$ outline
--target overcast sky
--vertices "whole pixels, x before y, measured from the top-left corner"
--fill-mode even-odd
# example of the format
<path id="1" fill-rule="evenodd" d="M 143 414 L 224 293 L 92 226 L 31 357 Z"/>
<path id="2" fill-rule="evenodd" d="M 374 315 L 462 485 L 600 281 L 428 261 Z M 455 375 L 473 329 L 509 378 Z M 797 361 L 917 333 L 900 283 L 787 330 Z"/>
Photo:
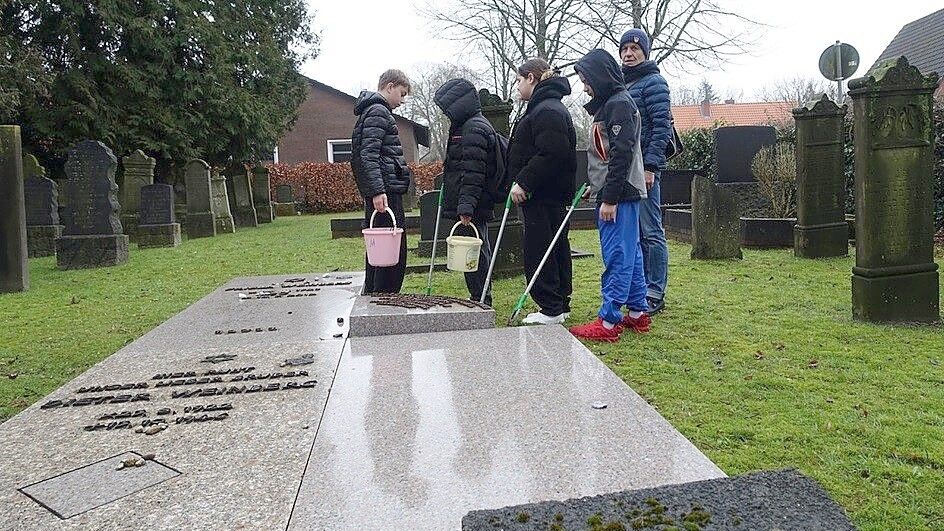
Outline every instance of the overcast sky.
<path id="1" fill-rule="evenodd" d="M 707 78 L 721 96 L 743 90 L 743 101 L 752 101 L 757 90 L 779 79 L 798 75 L 819 78 L 818 59 L 822 51 L 838 39 L 857 47 L 861 58 L 861 65 L 856 77 L 866 71 L 904 24 L 941 9 L 941 0 L 899 0 L 892 2 L 866 2 L 846 0 L 795 0 L 788 2 L 736 0 L 721 0 L 723 6 L 768 25 L 753 54 L 739 57 L 719 70 L 683 74 L 664 72 L 672 85 L 695 85 L 703 78 Z M 453 60 L 467 45 L 439 38 L 429 29 L 429 23 L 415 9 L 424 0 L 307 0 L 316 13 L 315 26 L 322 38 L 320 55 L 303 66 L 301 73 L 353 95 L 363 88 L 372 88 L 381 72 L 390 67 L 397 67 L 409 72 L 418 65 Z"/>

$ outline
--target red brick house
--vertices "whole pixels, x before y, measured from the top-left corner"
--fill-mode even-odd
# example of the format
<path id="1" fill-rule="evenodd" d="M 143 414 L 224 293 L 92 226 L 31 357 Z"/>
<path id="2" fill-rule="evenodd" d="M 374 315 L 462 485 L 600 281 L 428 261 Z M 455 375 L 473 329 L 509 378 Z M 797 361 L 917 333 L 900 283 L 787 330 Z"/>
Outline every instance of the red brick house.
<path id="1" fill-rule="evenodd" d="M 298 109 L 298 118 L 291 130 L 279 141 L 275 158 L 277 162 L 292 164 L 303 162 L 346 162 L 350 160 L 351 150 L 350 136 L 357 119 L 352 110 L 356 97 L 314 80 L 306 78 L 308 85 L 308 95 Z M 414 162 L 419 158 L 418 146 L 429 146 L 429 128 L 395 114 L 402 144 L 407 162 Z"/>

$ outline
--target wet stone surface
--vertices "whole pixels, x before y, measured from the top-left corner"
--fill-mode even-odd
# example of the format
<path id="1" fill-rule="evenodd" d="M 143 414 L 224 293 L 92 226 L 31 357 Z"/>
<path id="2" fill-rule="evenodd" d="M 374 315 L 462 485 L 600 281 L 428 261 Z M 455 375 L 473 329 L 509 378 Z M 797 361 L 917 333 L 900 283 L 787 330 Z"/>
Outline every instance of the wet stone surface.
<path id="1" fill-rule="evenodd" d="M 357 297 L 350 318 L 350 337 L 362 337 L 388 335 L 495 328 L 495 310 L 470 300 L 449 297 L 399 294 L 375 294 Z"/>

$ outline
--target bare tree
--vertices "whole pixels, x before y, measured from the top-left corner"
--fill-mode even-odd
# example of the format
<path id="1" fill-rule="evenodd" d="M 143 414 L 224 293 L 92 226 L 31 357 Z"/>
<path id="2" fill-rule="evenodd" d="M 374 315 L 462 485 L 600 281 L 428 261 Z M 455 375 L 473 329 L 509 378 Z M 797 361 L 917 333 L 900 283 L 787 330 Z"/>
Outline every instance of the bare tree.
<path id="1" fill-rule="evenodd" d="M 479 76 L 469 68 L 454 64 L 444 63 L 421 65 L 411 72 L 411 92 L 402 110 L 404 116 L 414 121 L 428 126 L 430 130 L 430 141 L 429 152 L 425 158 L 432 160 L 443 160 L 445 156 L 445 148 L 447 144 L 450 124 L 448 119 L 434 101 L 435 92 L 442 84 L 451 79 L 462 77 L 467 79 L 476 84 L 480 83 Z"/>
<path id="2" fill-rule="evenodd" d="M 842 101 L 837 99 L 837 85 L 824 79 L 808 78 L 800 75 L 781 79 L 762 89 L 757 92 L 757 97 L 760 101 L 771 102 L 789 102 L 793 104 L 800 105 L 826 92 L 835 101 Z"/>
<path id="3" fill-rule="evenodd" d="M 671 88 L 671 101 L 673 105 L 696 105 L 700 104 L 702 99 L 697 88 L 686 85 L 679 85 L 681 86 Z"/>
<path id="4" fill-rule="evenodd" d="M 756 42 L 763 24 L 725 8 L 720 0 L 605 0 L 601 2 L 588 1 L 587 5 L 594 16 L 587 21 L 592 29 L 599 31 L 605 40 L 617 45 L 623 32 L 629 27 L 641 28 L 649 34 L 652 43 L 650 58 L 659 64 L 670 63 L 679 70 L 687 72 L 720 66 L 733 57 L 750 52 Z"/>

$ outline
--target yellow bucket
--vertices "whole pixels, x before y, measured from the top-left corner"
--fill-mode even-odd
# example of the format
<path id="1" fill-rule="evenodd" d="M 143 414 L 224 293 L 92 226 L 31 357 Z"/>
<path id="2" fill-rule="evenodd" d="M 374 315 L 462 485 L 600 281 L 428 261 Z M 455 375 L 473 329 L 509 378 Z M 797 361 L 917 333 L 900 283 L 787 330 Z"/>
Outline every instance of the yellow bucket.
<path id="1" fill-rule="evenodd" d="M 480 252 L 483 242 L 479 237 L 478 231 L 474 224 L 470 225 L 475 233 L 475 237 L 454 235 L 455 230 L 462 224 L 458 221 L 453 227 L 449 235 L 446 239 L 447 247 L 447 269 L 459 272 L 477 272 Z"/>

